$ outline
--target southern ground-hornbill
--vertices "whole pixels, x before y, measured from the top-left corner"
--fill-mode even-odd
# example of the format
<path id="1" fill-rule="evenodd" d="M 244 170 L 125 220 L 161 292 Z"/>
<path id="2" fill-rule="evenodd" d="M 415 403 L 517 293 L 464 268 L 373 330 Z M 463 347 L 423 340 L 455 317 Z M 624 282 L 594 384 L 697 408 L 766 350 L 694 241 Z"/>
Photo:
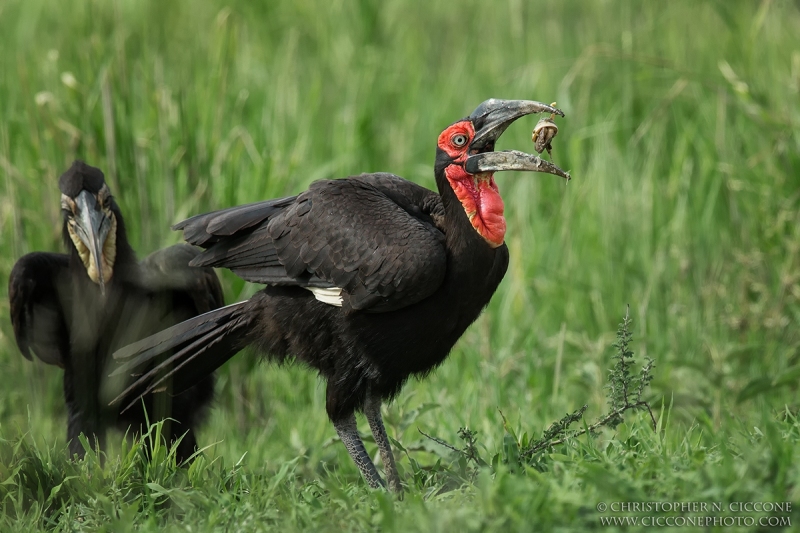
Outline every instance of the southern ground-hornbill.
<path id="1" fill-rule="evenodd" d="M 69 452 L 82 457 L 85 451 L 78 437 L 83 432 L 94 446 L 97 441 L 102 447 L 107 427 L 138 430 L 147 420 L 169 419 L 165 433 L 173 440 L 186 433 L 176 451 L 178 461 L 186 460 L 196 448 L 194 429 L 212 398 L 214 381 L 211 373 L 199 378 L 186 390 L 175 397 L 165 391 L 152 392 L 124 414 L 107 403 L 131 382 L 107 377 L 115 363 L 111 354 L 119 348 L 195 316 L 223 306 L 222 290 L 213 269 L 189 267 L 189 263 L 201 251 L 184 243 L 155 252 L 139 263 L 127 239 L 122 215 L 99 169 L 77 161 L 59 179 L 63 219 L 63 238 L 69 254 L 36 252 L 25 255 L 13 267 L 9 281 L 9 294 L 12 325 L 18 347 L 26 358 L 31 359 L 31 352 L 44 362 L 64 368 L 64 392 L 67 405 Z"/>
<path id="2" fill-rule="evenodd" d="M 307 191 L 295 196 L 250 204 L 196 216 L 174 226 L 183 231 L 185 240 L 206 249 L 191 264 L 229 268 L 245 280 L 268 285 L 249 299 L 192 319 L 117 352 L 114 357 L 127 360 L 134 368 L 172 349 L 175 353 L 162 364 L 170 370 L 176 391 L 194 384 L 246 346 L 253 345 L 276 362 L 294 358 L 317 370 L 327 382 L 326 405 L 328 415 L 359 470 L 373 488 L 383 483 L 357 432 L 355 411 L 364 412 L 380 451 L 390 490 L 402 489 L 380 412 L 381 402 L 396 395 L 410 375 L 424 376 L 444 360 L 455 343 L 488 303 L 508 267 L 503 204 L 492 174 L 497 171 L 514 170 L 545 172 L 569 178 L 565 172 L 539 157 L 516 151 L 494 152 L 495 142 L 513 120 L 535 112 L 564 113 L 540 102 L 492 100 L 483 102 L 470 116 L 447 127 L 438 137 L 435 172 L 439 194 L 391 174 L 380 173 L 314 182 Z M 153 378 L 146 374 L 136 387 Z M 156 378 L 147 387 L 158 387 Z"/>

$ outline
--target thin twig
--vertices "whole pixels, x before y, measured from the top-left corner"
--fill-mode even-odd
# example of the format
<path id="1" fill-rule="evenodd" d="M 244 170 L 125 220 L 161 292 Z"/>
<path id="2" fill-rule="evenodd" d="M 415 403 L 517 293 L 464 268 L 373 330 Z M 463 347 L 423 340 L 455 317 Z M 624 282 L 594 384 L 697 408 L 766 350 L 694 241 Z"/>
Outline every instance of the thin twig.
<path id="1" fill-rule="evenodd" d="M 462 450 L 459 449 L 440 439 L 427 434 L 418 428 L 418 430 L 422 435 L 438 444 L 443 446 L 455 452 L 462 453 Z"/>
<path id="2" fill-rule="evenodd" d="M 538 443 L 521 453 L 519 457 L 529 457 L 545 449 L 551 448 L 564 443 L 569 439 L 576 438 L 588 433 L 592 433 L 599 428 L 607 424 L 616 417 L 620 416 L 626 411 L 630 409 L 639 409 L 644 408 L 649 412 L 653 426 L 654 432 L 657 428 L 655 418 L 647 401 L 640 401 L 632 404 L 627 404 L 607 414 L 594 423 L 580 430 L 575 431 L 560 438 L 553 440 Z"/>

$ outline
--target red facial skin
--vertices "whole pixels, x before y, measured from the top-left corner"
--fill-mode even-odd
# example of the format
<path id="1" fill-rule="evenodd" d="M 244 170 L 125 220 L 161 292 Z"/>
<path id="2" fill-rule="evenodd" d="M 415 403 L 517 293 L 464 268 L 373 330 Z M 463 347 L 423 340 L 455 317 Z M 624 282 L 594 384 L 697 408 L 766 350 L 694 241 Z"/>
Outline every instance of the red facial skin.
<path id="1" fill-rule="evenodd" d="M 504 215 L 504 205 L 492 173 L 474 174 L 467 173 L 462 166 L 469 155 L 468 150 L 475 133 L 471 122 L 463 121 L 452 125 L 439 136 L 438 146 L 453 159 L 454 163 L 445 168 L 445 175 L 456 195 L 462 204 L 469 219 L 474 228 L 491 247 L 495 248 L 503 244 L 506 227 Z M 458 135 L 463 135 L 467 140 L 461 147 L 454 140 L 460 139 Z"/>

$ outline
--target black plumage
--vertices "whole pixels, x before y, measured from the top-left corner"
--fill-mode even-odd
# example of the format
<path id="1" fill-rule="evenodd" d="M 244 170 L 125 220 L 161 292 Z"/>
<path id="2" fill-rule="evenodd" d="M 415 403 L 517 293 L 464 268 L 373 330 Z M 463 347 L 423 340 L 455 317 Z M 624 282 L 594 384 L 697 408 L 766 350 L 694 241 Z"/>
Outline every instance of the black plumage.
<path id="1" fill-rule="evenodd" d="M 569 178 L 565 172 L 537 157 L 519 152 L 493 152 L 495 141 L 512 121 L 531 112 L 561 112 L 538 102 L 488 100 L 469 117 L 445 129 L 438 141 L 435 173 L 439 194 L 398 177 L 381 173 L 315 182 L 300 195 L 232 208 L 193 217 L 177 225 L 188 242 L 206 248 L 191 264 L 229 268 L 245 280 L 268 285 L 248 300 L 192 319 L 114 354 L 135 367 L 172 349 L 176 352 L 164 365 L 172 365 L 172 384 L 177 388 L 190 386 L 246 346 L 253 345 L 277 362 L 292 357 L 318 370 L 327 383 L 326 410 L 350 454 L 371 486 L 383 484 L 356 431 L 354 413 L 364 411 L 380 450 L 390 488 L 400 490 L 400 482 L 380 415 L 380 403 L 395 396 L 410 376 L 427 374 L 444 360 L 454 344 L 485 307 L 506 272 L 509 249 L 501 242 L 505 227 L 500 200 L 491 173 L 509 169 L 543 171 Z M 154 377 L 144 375 L 141 384 Z"/>
<path id="2" fill-rule="evenodd" d="M 69 453 L 83 456 L 84 450 L 78 438 L 81 433 L 102 446 L 107 428 L 115 426 L 124 431 L 131 427 L 137 431 L 149 416 L 150 422 L 170 417 L 164 432 L 173 440 L 186 433 L 177 451 L 179 461 L 188 458 L 196 447 L 194 431 L 212 398 L 214 379 L 210 373 L 173 397 L 170 386 L 146 395 L 143 408 L 140 402 L 124 413 L 107 403 L 131 381 L 107 378 L 114 369 L 113 351 L 125 345 L 223 305 L 221 288 L 213 269 L 188 267 L 200 250 L 184 243 L 155 252 L 139 263 L 127 240 L 124 221 L 100 170 L 77 160 L 59 180 L 64 218 L 63 235 L 68 254 L 37 252 L 25 255 L 16 262 L 9 279 L 9 294 L 12 326 L 18 347 L 26 358 L 36 357 L 44 362 L 64 368 L 64 392 L 68 416 Z"/>

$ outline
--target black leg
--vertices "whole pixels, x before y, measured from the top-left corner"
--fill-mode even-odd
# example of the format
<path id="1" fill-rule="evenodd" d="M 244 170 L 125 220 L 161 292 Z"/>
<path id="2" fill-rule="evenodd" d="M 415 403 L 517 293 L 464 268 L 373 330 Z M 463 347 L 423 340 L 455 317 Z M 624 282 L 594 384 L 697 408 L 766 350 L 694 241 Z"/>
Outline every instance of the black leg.
<path id="1" fill-rule="evenodd" d="M 84 434 L 87 438 L 91 447 L 95 451 L 104 449 L 105 443 L 105 431 L 99 427 L 99 423 L 88 420 L 85 414 L 75 402 L 67 402 L 68 417 L 67 430 L 67 439 L 69 442 L 69 451 L 70 457 L 77 455 L 79 460 L 85 456 L 85 451 L 80 441 L 79 435 Z"/>
<path id="2" fill-rule="evenodd" d="M 340 438 L 344 444 L 349 454 L 371 488 L 377 488 L 384 487 L 385 485 L 372 461 L 366 451 L 357 430 L 355 415 L 351 413 L 348 418 L 334 422 L 334 426 Z"/>
<path id="3" fill-rule="evenodd" d="M 386 478 L 389 488 L 393 492 L 402 492 L 402 486 L 393 455 L 388 437 L 382 420 L 381 411 L 381 399 L 368 396 L 364 411 L 374 437 L 379 449 L 385 472 Z"/>
<path id="4" fill-rule="evenodd" d="M 79 437 L 82 433 L 86 436 L 92 449 L 96 451 L 104 449 L 105 443 L 105 432 L 94 397 L 91 386 L 87 386 L 82 383 L 74 383 L 75 378 L 71 369 L 66 367 L 64 377 L 64 389 L 67 411 L 67 438 L 70 457 L 77 455 L 80 460 L 86 455 Z"/>
<path id="5" fill-rule="evenodd" d="M 195 437 L 195 433 L 190 427 L 183 436 L 178 432 L 173 432 L 170 438 L 170 442 L 174 443 L 177 439 L 182 438 L 176 449 L 176 461 L 179 465 L 187 461 L 195 452 L 197 448 L 197 442 Z M 173 425 L 180 427 L 180 425 L 173 422 Z"/>

